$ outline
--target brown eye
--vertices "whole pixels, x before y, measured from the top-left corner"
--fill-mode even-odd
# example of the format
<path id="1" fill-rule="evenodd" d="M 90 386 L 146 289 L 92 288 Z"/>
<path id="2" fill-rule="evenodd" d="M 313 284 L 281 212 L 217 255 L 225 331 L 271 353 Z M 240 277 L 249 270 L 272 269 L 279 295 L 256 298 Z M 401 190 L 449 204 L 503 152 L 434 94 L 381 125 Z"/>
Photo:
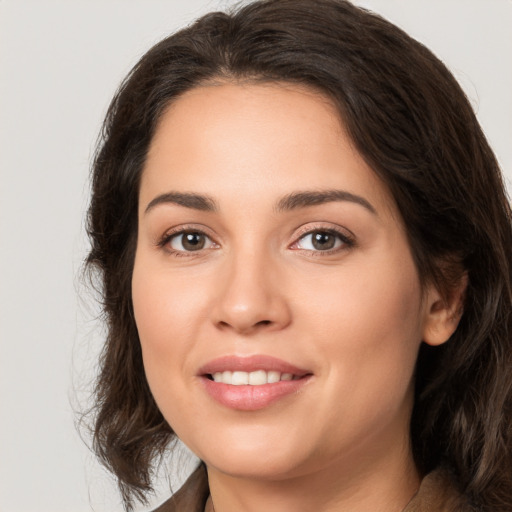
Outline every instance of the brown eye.
<path id="1" fill-rule="evenodd" d="M 296 244 L 296 248 L 305 250 L 318 252 L 321 251 L 327 251 L 340 248 L 344 246 L 352 246 L 352 241 L 347 237 L 334 231 L 326 230 L 315 230 L 303 235 Z"/>
<path id="2" fill-rule="evenodd" d="M 172 249 L 178 251 L 187 252 L 198 251 L 212 245 L 211 241 L 204 233 L 198 232 L 192 232 L 187 232 L 179 233 L 173 236 L 170 241 L 170 245 Z"/>
<path id="3" fill-rule="evenodd" d="M 336 242 L 336 238 L 333 234 L 325 232 L 314 232 L 311 236 L 311 242 L 313 247 L 318 250 L 328 250 L 334 248 Z"/>

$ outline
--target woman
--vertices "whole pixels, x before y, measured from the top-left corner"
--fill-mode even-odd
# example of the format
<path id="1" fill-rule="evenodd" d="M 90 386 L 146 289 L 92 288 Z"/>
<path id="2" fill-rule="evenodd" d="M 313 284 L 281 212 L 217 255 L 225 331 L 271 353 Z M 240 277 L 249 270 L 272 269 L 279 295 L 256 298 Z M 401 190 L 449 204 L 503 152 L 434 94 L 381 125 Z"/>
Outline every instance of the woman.
<path id="1" fill-rule="evenodd" d="M 511 215 L 498 165 L 462 91 L 443 64 L 424 47 L 386 21 L 343 0 L 278 0 L 252 3 L 230 14 L 214 13 L 156 45 L 138 62 L 110 106 L 94 165 L 89 224 L 92 247 L 87 263 L 101 272 L 108 331 L 97 388 L 96 451 L 117 478 L 128 511 L 151 490 L 151 467 L 176 435 L 201 459 L 201 465 L 181 490 L 158 511 L 337 511 L 508 510 L 512 507 L 511 370 Z"/>

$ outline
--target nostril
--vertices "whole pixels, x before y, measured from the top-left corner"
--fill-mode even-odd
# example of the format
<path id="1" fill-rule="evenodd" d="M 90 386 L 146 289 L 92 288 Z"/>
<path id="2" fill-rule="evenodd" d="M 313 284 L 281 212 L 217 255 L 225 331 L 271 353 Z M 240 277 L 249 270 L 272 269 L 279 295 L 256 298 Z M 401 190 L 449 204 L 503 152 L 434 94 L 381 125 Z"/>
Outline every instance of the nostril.
<path id="1" fill-rule="evenodd" d="M 258 331 L 261 329 L 265 330 L 277 323 L 272 320 L 268 320 L 268 319 L 256 321 L 255 322 L 250 319 L 238 318 L 234 318 L 232 323 L 226 320 L 220 320 L 216 323 L 216 327 L 222 330 L 233 329 L 238 332 L 242 333 L 247 334 Z"/>

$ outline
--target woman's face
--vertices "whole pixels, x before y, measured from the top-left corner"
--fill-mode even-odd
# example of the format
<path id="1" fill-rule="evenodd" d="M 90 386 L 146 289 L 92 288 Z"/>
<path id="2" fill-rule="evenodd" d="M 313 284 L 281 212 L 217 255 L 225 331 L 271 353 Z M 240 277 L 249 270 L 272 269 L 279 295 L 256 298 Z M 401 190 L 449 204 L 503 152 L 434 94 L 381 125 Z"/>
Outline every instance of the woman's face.
<path id="1" fill-rule="evenodd" d="M 392 448 L 408 452 L 408 427 L 412 401 L 412 380 L 417 353 L 429 315 L 430 301 L 422 298 L 419 280 L 399 213 L 387 189 L 352 146 L 332 105 L 319 94 L 290 85 L 222 85 L 199 87 L 183 95 L 165 113 L 153 139 L 142 178 L 140 193 L 138 240 L 133 277 L 133 301 L 147 378 L 159 408 L 175 432 L 209 467 L 233 475 L 267 478 L 284 478 L 338 465 L 350 468 L 384 459 Z"/>

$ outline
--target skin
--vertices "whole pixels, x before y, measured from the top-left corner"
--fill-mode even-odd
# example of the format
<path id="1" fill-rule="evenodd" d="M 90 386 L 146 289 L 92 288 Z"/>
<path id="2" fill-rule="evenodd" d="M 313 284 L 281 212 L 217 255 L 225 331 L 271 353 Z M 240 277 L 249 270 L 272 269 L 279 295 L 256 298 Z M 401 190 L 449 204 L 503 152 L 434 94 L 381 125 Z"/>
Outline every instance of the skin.
<path id="1" fill-rule="evenodd" d="M 444 303 L 433 287 L 422 291 L 402 221 L 389 191 L 353 147 L 333 106 L 322 95 L 288 84 L 246 84 L 226 83 L 196 88 L 183 95 L 164 113 L 151 145 L 141 181 L 138 240 L 133 277 L 133 301 L 147 378 L 159 408 L 176 433 L 206 464 L 215 512 L 254 511 L 402 511 L 421 481 L 412 459 L 409 436 L 414 368 L 421 340 L 434 345 L 445 342 L 456 327 L 458 305 Z M 257 411 L 234 410 L 217 403 L 205 391 L 197 370 L 208 361 L 226 355 L 246 356 L 268 354 L 310 371 L 313 377 L 299 391 Z M 291 192 L 341 190 L 365 199 L 370 208 L 352 200 L 336 200 L 279 211 L 276 204 Z M 170 192 L 204 194 L 216 202 L 215 212 L 154 199 Z M 337 247 L 329 252 L 312 247 L 308 231 L 334 230 L 350 236 L 351 243 L 335 238 Z M 181 229 L 206 232 L 204 249 L 186 252 L 179 233 L 169 240 L 169 233 Z"/>

